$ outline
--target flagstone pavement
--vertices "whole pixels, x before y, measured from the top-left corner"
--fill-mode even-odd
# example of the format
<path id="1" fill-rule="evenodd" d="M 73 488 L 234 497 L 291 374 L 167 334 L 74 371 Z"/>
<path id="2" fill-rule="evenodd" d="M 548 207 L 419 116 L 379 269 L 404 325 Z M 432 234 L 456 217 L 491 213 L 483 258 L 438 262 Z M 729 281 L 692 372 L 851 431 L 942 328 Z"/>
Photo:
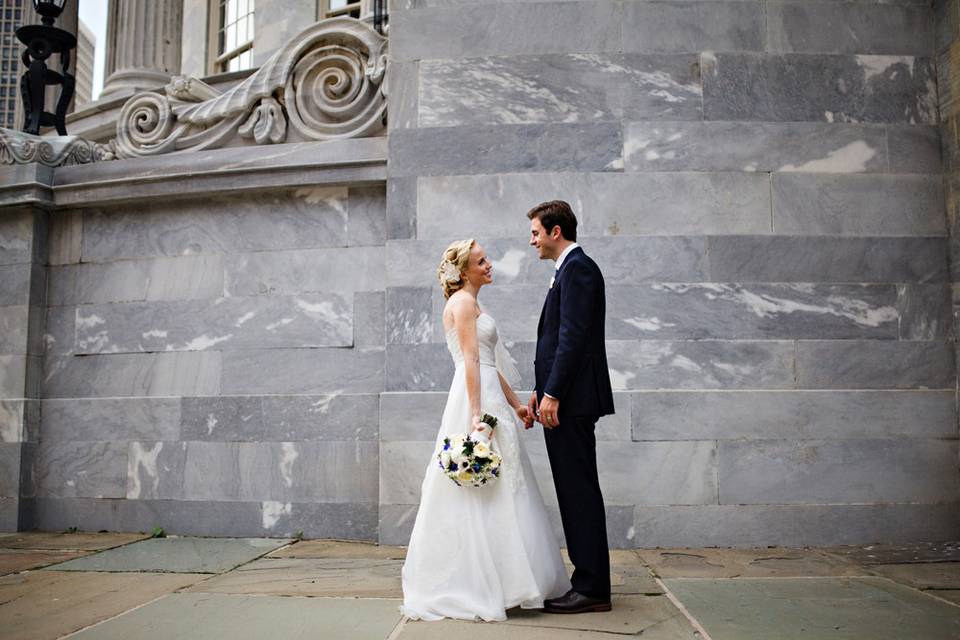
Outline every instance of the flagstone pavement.
<path id="1" fill-rule="evenodd" d="M 960 639 L 960 542 L 793 549 L 644 549 L 611 551 L 613 612 L 565 616 L 515 609 L 502 624 L 459 621 L 424 622 L 404 620 L 397 610 L 402 598 L 400 575 L 405 549 L 354 542 L 320 540 L 171 537 L 156 538 L 134 533 L 21 533 L 0 534 L 0 639 L 116 639 L 239 640 L 250 639 L 435 640 L 468 637 L 472 640 L 613 640 L 630 637 L 658 640 L 817 640 L 822 639 L 919 640 Z"/>

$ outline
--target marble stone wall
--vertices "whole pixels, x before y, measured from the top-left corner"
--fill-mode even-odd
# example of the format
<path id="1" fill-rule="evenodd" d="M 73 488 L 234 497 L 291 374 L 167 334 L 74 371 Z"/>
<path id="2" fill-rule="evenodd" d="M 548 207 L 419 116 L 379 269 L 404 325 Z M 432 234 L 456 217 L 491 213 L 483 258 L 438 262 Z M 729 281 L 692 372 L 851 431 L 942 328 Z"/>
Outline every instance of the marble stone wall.
<path id="1" fill-rule="evenodd" d="M 605 272 L 608 298 L 607 341 L 617 412 L 598 427 L 598 449 L 611 546 L 798 545 L 955 538 L 960 528 L 960 483 L 948 239 L 941 163 L 933 9 L 923 0 L 833 2 L 802 0 L 653 0 L 528 2 L 517 0 L 399 0 L 392 5 L 387 237 L 385 391 L 381 398 L 381 447 L 379 540 L 402 544 L 408 539 L 451 368 L 437 319 L 442 302 L 432 274 L 442 248 L 451 240 L 475 235 L 495 261 L 495 284 L 481 294 L 517 359 L 529 390 L 537 318 L 551 270 L 528 248 L 526 210 L 544 199 L 568 199 L 580 218 L 581 243 Z M 548 504 L 556 504 L 540 432 L 524 434 Z"/>
<path id="2" fill-rule="evenodd" d="M 40 378 L 43 350 L 43 314 L 46 278 L 44 259 L 46 250 L 47 218 L 45 211 L 27 206 L 6 210 L 0 218 L 0 532 L 29 528 L 33 525 L 31 505 L 21 498 L 33 491 L 31 469 L 36 457 L 39 436 L 40 396 Z"/>
<path id="3" fill-rule="evenodd" d="M 384 384 L 385 198 L 383 186 L 332 187 L 258 191 L 184 200 L 141 200 L 127 205 L 60 211 L 51 222 L 47 321 L 39 445 L 33 468 L 34 487 L 22 495 L 34 504 L 37 524 L 41 529 L 146 530 L 159 525 L 172 532 L 214 535 L 288 535 L 299 530 L 309 537 L 377 539 L 380 399 Z"/>

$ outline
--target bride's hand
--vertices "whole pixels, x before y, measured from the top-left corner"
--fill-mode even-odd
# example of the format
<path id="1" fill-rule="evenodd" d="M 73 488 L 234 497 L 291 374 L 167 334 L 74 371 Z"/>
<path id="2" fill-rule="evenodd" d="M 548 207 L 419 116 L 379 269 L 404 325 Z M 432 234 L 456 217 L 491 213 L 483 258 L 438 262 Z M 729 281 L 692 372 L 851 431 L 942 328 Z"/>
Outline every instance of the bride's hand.
<path id="1" fill-rule="evenodd" d="M 518 405 L 515 410 L 517 416 L 524 424 L 525 429 L 528 429 L 532 428 L 534 420 L 529 408 L 523 405 Z"/>

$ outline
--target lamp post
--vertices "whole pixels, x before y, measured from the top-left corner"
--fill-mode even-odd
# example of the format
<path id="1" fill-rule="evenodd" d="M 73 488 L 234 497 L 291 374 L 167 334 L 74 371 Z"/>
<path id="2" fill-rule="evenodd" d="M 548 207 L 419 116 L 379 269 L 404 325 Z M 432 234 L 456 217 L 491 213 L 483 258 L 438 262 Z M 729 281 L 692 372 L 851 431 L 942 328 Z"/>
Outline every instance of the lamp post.
<path id="1" fill-rule="evenodd" d="M 373 0 L 373 25 L 375 30 L 382 35 L 384 34 L 384 26 L 388 18 L 386 7 L 386 0 Z"/>
<path id="2" fill-rule="evenodd" d="M 59 135 L 66 135 L 65 116 L 75 89 L 75 77 L 68 72 L 70 61 L 70 51 L 77 46 L 76 36 L 52 25 L 61 14 L 68 0 L 33 0 L 34 9 L 41 16 L 42 24 L 21 26 L 16 31 L 17 38 L 28 48 L 22 53 L 22 61 L 27 70 L 21 77 L 20 87 L 25 113 L 24 132 L 38 135 L 41 126 L 55 126 Z M 45 90 L 48 85 L 63 85 L 54 113 L 45 111 Z M 47 68 L 46 61 L 54 52 L 60 55 L 62 73 Z"/>

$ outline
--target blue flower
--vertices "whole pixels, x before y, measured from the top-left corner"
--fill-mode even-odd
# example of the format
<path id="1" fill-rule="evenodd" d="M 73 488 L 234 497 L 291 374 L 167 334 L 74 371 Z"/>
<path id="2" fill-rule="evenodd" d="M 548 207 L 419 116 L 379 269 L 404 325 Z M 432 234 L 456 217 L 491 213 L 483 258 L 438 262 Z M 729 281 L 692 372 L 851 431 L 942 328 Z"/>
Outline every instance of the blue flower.
<path id="1" fill-rule="evenodd" d="M 473 470 L 477 472 L 478 472 L 481 470 L 481 466 L 479 463 L 475 462 L 473 465 Z"/>
<path id="2" fill-rule="evenodd" d="M 458 465 L 455 461 L 451 461 L 449 466 L 448 469 L 450 471 L 457 471 L 458 469 Z"/>

